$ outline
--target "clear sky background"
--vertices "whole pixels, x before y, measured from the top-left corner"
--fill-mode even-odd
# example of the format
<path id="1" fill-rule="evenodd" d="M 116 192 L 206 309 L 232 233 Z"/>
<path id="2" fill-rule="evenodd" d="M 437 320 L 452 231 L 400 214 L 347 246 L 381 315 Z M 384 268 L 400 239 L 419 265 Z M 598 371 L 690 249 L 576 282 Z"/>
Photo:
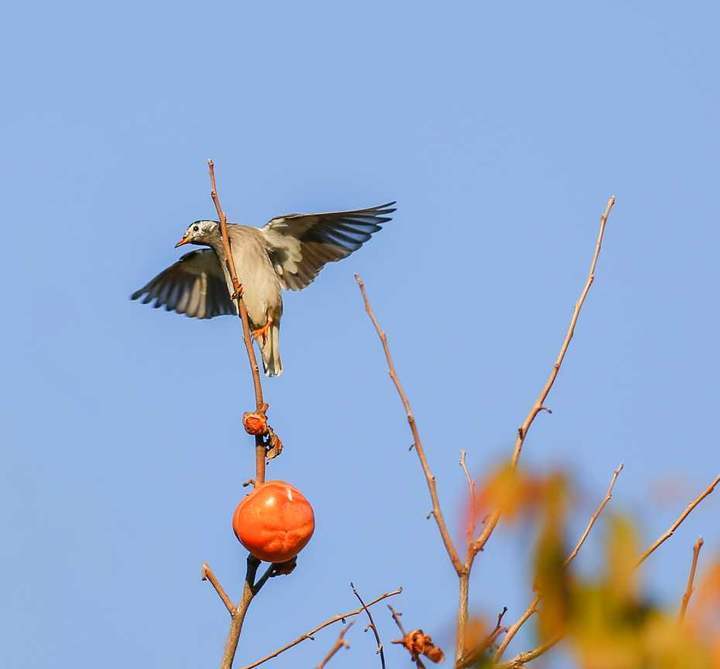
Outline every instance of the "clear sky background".
<path id="1" fill-rule="evenodd" d="M 223 202 L 233 220 L 257 226 L 280 213 L 361 207 L 398 199 L 398 215 L 371 243 L 343 263 L 329 266 L 307 291 L 286 295 L 282 340 L 285 375 L 265 383 L 273 423 L 287 446 L 268 474 L 295 483 L 316 506 L 317 532 L 293 576 L 272 581 L 252 606 L 238 652 L 239 667 L 354 604 L 350 580 L 369 598 L 402 584 L 406 591 L 395 602 L 409 626 L 422 626 L 447 648 L 451 646 L 456 582 L 428 513 L 430 504 L 399 402 L 389 382 L 379 344 L 365 317 L 352 274 L 362 272 L 415 408 L 448 518 L 457 536 L 465 487 L 457 460 L 464 447 L 478 477 L 508 455 L 518 426 L 548 373 L 587 269 L 601 211 L 610 193 L 618 195 L 595 285 L 555 389 L 526 444 L 525 462 L 544 469 L 563 465 L 579 478 L 577 527 L 603 494 L 613 467 L 626 463 L 613 505 L 636 513 L 646 542 L 655 538 L 718 471 L 717 249 L 720 242 L 717 3 L 395 3 L 361 2 L 183 3 L 16 2 L 5 8 L 0 49 L 4 64 L 0 167 L 5 245 L 0 493 L 0 666 L 15 669 L 76 667 L 192 669 L 217 665 L 228 627 L 227 614 L 199 571 L 207 560 L 233 596 L 240 594 L 245 554 L 233 536 L 229 520 L 252 470 L 252 448 L 239 423 L 253 396 L 237 320 L 194 321 L 128 301 L 129 294 L 180 255 L 172 246 L 190 220 L 212 216 L 205 159 L 216 159 Z M 532 536 L 519 530 L 499 532 L 475 567 L 472 610 L 491 619 L 504 604 L 516 618 L 532 596 L 525 568 Z M 710 498 L 646 567 L 646 582 L 663 602 L 679 601 L 695 536 L 705 533 L 707 558 L 720 549 L 718 495 Z M 311 667 L 324 655 L 339 630 L 331 629 L 276 661 L 276 668 Z M 357 626 L 333 667 L 374 667 L 374 641 Z M 601 530 L 584 549 L 583 568 L 597 564 Z M 376 614 L 385 641 L 396 637 L 392 623 L 380 607 Z M 410 666 L 397 646 L 387 649 L 390 667 Z M 520 651 L 533 641 L 528 634 L 512 646 Z"/>

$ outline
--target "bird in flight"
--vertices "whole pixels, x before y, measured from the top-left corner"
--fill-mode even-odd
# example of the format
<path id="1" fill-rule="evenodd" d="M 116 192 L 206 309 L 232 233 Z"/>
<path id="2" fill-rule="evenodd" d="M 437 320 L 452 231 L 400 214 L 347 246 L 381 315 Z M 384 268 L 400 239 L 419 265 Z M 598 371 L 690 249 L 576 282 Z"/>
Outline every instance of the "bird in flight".
<path id="1" fill-rule="evenodd" d="M 251 327 L 260 347 L 265 372 L 269 377 L 278 375 L 283 371 L 279 350 L 279 329 L 283 308 L 281 289 L 301 290 L 311 283 L 325 264 L 343 259 L 358 249 L 392 217 L 395 201 L 374 207 L 350 211 L 310 214 L 289 214 L 276 217 L 260 228 L 228 223 L 228 233 L 237 276 L 243 287 L 243 295 Z M 188 227 L 176 247 L 191 244 L 209 247 L 187 253 L 130 296 L 132 300 L 140 299 L 156 308 L 164 306 L 166 310 L 201 319 L 237 313 L 237 306 L 231 297 L 234 291 L 226 265 L 219 223 L 213 220 L 197 220 Z"/>

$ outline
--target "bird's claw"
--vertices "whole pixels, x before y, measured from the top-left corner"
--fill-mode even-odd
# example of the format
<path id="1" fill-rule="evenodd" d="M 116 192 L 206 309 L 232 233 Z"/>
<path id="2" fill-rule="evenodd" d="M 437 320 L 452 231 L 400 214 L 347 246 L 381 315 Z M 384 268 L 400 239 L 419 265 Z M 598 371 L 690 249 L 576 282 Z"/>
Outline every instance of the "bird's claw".
<path id="1" fill-rule="evenodd" d="M 252 331 L 253 337 L 258 340 L 262 340 L 263 345 L 266 343 L 267 335 L 269 329 L 273 321 L 269 320 L 264 326 L 259 328 Z"/>

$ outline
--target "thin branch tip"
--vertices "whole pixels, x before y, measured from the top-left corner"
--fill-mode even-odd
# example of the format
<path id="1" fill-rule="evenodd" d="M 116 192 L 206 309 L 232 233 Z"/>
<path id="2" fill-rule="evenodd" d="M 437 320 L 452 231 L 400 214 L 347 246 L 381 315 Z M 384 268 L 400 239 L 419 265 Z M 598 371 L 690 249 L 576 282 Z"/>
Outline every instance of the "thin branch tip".
<path id="1" fill-rule="evenodd" d="M 435 477 L 426 458 L 423 444 L 409 398 L 397 374 L 387 338 L 375 314 L 368 297 L 364 282 L 358 273 L 354 277 L 358 285 L 366 312 L 374 328 L 382 346 L 388 368 L 388 372 L 394 386 L 402 404 L 413 440 L 414 449 L 419 459 L 432 504 L 432 513 L 439 531 L 443 544 L 454 569 L 459 576 L 463 572 L 464 566 L 452 539 L 441 509 Z"/>
<path id="2" fill-rule="evenodd" d="M 690 569 L 684 594 L 682 596 L 680 608 L 678 615 L 678 623 L 682 624 L 684 620 L 688 606 L 694 590 L 694 584 L 700 552 L 704 543 L 702 536 L 698 538 L 693 546 L 692 559 Z"/>
<path id="3" fill-rule="evenodd" d="M 516 469 L 529 431 L 545 403 L 556 381 L 574 335 L 577 323 L 594 281 L 595 272 L 601 251 L 608 219 L 614 203 L 614 196 L 611 195 L 601 216 L 593 253 L 585 281 L 575 305 L 562 343 L 546 381 L 522 424 L 518 429 L 511 459 L 511 469 Z M 472 554 L 476 554 L 483 549 L 490 538 L 500 519 L 499 511 L 494 511 L 480 536 L 471 545 Z"/>
<path id="4" fill-rule="evenodd" d="M 377 646 L 377 650 L 376 652 L 380 657 L 382 669 L 386 669 L 383 645 L 373 618 L 371 613 L 368 607 L 363 600 L 352 582 L 351 581 L 350 585 L 353 592 L 360 603 L 368 618 L 369 624 L 365 631 L 371 629 L 375 638 Z"/>
<path id="5" fill-rule="evenodd" d="M 667 530 L 640 555 L 636 562 L 636 567 L 640 565 L 666 541 L 670 538 L 684 521 L 701 502 L 713 492 L 720 482 L 720 475 L 717 475 L 714 479 L 695 499 L 691 501 L 679 516 Z"/>

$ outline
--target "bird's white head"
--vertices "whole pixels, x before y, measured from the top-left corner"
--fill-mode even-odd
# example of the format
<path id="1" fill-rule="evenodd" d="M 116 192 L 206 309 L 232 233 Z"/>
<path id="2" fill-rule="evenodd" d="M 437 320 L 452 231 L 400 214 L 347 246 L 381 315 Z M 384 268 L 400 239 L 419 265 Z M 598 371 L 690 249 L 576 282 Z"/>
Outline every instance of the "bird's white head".
<path id="1" fill-rule="evenodd" d="M 190 243 L 191 244 L 207 245 L 218 236 L 219 225 L 216 221 L 208 220 L 198 220 L 190 224 L 181 238 L 175 246 L 176 248 Z"/>

